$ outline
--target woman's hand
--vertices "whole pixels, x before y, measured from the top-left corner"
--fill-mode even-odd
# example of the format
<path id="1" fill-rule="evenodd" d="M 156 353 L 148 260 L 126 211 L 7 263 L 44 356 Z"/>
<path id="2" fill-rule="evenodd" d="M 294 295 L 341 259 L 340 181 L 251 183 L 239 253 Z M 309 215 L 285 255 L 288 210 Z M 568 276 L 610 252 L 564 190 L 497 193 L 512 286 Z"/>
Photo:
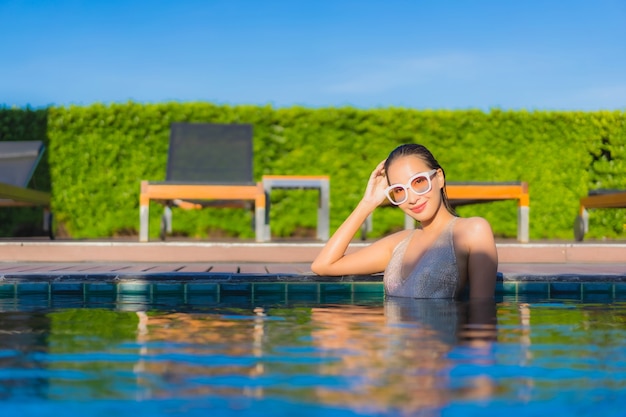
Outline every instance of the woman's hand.
<path id="1" fill-rule="evenodd" d="M 381 204 L 385 199 L 385 189 L 387 188 L 388 184 L 384 168 L 385 160 L 382 160 L 372 172 L 369 179 L 363 199 L 364 202 L 374 205 L 375 207 Z"/>
<path id="2" fill-rule="evenodd" d="M 346 254 L 348 246 L 367 218 L 382 202 L 386 198 L 384 191 L 387 186 L 387 180 L 384 170 L 384 160 L 377 165 L 370 176 L 365 193 L 357 206 L 329 240 L 311 265 L 312 271 L 319 275 L 334 276 L 361 274 L 369 274 L 383 272 L 388 263 L 393 249 L 404 235 L 400 234 L 393 234 L 353 253 Z"/>

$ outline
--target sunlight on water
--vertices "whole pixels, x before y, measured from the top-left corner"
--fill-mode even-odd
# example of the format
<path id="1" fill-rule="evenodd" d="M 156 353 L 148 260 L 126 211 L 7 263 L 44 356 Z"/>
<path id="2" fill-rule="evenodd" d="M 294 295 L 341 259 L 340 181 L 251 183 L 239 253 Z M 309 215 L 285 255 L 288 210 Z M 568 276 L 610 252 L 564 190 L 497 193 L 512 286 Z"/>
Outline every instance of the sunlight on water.
<path id="1" fill-rule="evenodd" d="M 27 415 L 83 415 L 103 411 L 119 416 L 149 413 L 153 415 L 196 414 L 208 409 L 219 415 L 278 415 L 282 414 L 315 415 L 481 415 L 516 409 L 516 415 L 546 415 L 558 411 L 575 415 L 601 409 L 598 415 L 619 415 L 623 411 L 619 401 L 626 387 L 626 309 L 623 303 L 586 303 L 562 301 L 508 301 L 477 303 L 447 301 L 391 299 L 352 304 L 320 304 L 150 305 L 137 302 L 88 304 L 67 299 L 66 307 L 52 306 L 42 298 L 27 298 L 0 304 L 0 395 L 4 409 Z"/>

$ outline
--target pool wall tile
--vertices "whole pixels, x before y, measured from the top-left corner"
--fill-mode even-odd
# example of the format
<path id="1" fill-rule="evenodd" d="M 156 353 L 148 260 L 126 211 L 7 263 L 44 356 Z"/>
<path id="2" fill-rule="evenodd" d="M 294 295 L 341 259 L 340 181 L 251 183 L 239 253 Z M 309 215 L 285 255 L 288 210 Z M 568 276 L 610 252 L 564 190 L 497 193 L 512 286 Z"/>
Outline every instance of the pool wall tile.
<path id="1" fill-rule="evenodd" d="M 174 307 L 180 305 L 185 304 L 186 300 L 185 298 L 185 294 L 181 292 L 162 292 L 157 294 L 153 293 L 152 302 L 156 302 L 160 305 L 170 305 Z"/>
<path id="2" fill-rule="evenodd" d="M 282 283 L 254 283 L 254 290 L 255 294 L 258 293 L 284 293 L 286 289 L 286 284 Z"/>
<path id="3" fill-rule="evenodd" d="M 45 282 L 26 282 L 24 283 L 18 283 L 16 289 L 17 293 L 49 293 L 49 283 Z"/>
<path id="4" fill-rule="evenodd" d="M 284 304 L 287 300 L 286 294 L 284 292 L 280 292 L 274 293 L 268 292 L 264 293 L 262 292 L 260 293 L 255 293 L 254 302 L 257 303 L 280 304 Z"/>
<path id="5" fill-rule="evenodd" d="M 346 292 L 322 292 L 319 298 L 320 302 L 325 303 L 353 303 L 353 294 Z"/>
<path id="6" fill-rule="evenodd" d="M 503 282 L 502 285 L 502 295 L 517 295 L 518 289 L 518 282 Z"/>
<path id="7" fill-rule="evenodd" d="M 580 293 L 554 293 L 550 294 L 550 299 L 556 300 L 569 301 L 581 301 L 583 297 L 582 296 L 582 292 Z"/>
<path id="8" fill-rule="evenodd" d="M 352 283 L 320 283 L 320 293 L 343 293 L 352 294 Z"/>
<path id="9" fill-rule="evenodd" d="M 353 293 L 367 293 L 384 294 L 384 287 L 382 283 L 353 283 Z"/>
<path id="10" fill-rule="evenodd" d="M 560 295 L 581 296 L 582 285 L 581 283 L 571 282 L 551 282 L 550 285 L 550 295 Z"/>
<path id="11" fill-rule="evenodd" d="M 219 285 L 216 283 L 186 283 L 187 294 L 198 294 L 215 293 L 219 293 Z"/>
<path id="12" fill-rule="evenodd" d="M 620 282 L 614 284 L 614 290 L 615 294 L 626 295 L 626 283 Z"/>
<path id="13" fill-rule="evenodd" d="M 116 302 L 116 295 L 112 293 L 111 294 L 103 293 L 88 293 L 85 295 L 85 299 L 88 303 L 101 304 L 112 304 Z"/>
<path id="14" fill-rule="evenodd" d="M 546 282 L 518 282 L 517 291 L 518 294 L 534 294 L 532 295 L 543 294 L 548 296 L 550 292 L 550 284 Z"/>
<path id="15" fill-rule="evenodd" d="M 304 279 L 300 277 L 291 279 L 271 276 L 260 279 L 253 277 L 240 279 L 216 280 L 199 277 L 190 280 L 168 279 L 83 279 L 64 277 L 46 280 L 39 277 L 17 280 L 11 277 L 0 283 L 0 297 L 25 297 L 31 294 L 35 297 L 45 296 L 79 295 L 86 298 L 101 297 L 117 299 L 122 295 L 125 302 L 133 302 L 133 296 L 138 296 L 137 300 L 153 300 L 158 297 L 169 303 L 180 302 L 184 303 L 191 299 L 196 303 L 209 303 L 222 302 L 222 298 L 244 300 L 240 297 L 265 303 L 281 303 L 286 301 L 321 302 L 346 301 L 355 300 L 360 297 L 369 300 L 384 297 L 384 284 L 379 280 L 353 280 L 338 281 L 319 279 Z M 626 299 L 626 282 L 615 279 L 583 279 L 578 276 L 568 277 L 564 280 L 550 276 L 537 280 L 519 276 L 496 281 L 496 297 L 516 297 L 535 296 L 563 300 L 585 300 Z"/>
<path id="16" fill-rule="evenodd" d="M 9 295 L 14 295 L 16 291 L 16 288 L 15 284 L 10 283 L 12 284 L 2 283 L 4 284 L 0 284 L 0 294 L 2 295 L 6 295 L 11 294 Z"/>
<path id="17" fill-rule="evenodd" d="M 384 291 L 379 293 L 373 292 L 357 292 L 353 293 L 352 302 L 379 302 L 385 299 Z"/>
<path id="18" fill-rule="evenodd" d="M 111 283 L 106 283 L 89 283 L 85 284 L 85 291 L 87 294 L 92 293 L 96 293 L 100 295 L 105 292 L 109 292 L 113 293 L 117 292 L 117 288 L 115 284 Z"/>
<path id="19" fill-rule="evenodd" d="M 206 292 L 197 292 L 187 293 L 186 300 L 188 304 L 195 305 L 210 305 L 216 303 L 220 301 L 219 297 L 216 291 L 212 293 Z"/>
<path id="20" fill-rule="evenodd" d="M 51 306 L 50 299 L 49 295 L 42 293 L 28 292 L 20 296 L 18 301 L 17 301 L 20 308 L 48 308 Z"/>
<path id="21" fill-rule="evenodd" d="M 317 294 L 319 290 L 317 283 L 288 283 L 287 286 L 287 290 L 289 294 L 296 293 L 300 293 Z"/>
<path id="22" fill-rule="evenodd" d="M 50 302 L 52 306 L 59 307 L 65 307 L 69 305 L 78 305 L 84 303 L 84 297 L 82 293 L 76 292 L 53 292 L 50 297 Z"/>
<path id="23" fill-rule="evenodd" d="M 220 293 L 252 293 L 252 283 L 248 283 L 244 282 L 245 283 L 224 283 L 220 284 Z"/>
<path id="24" fill-rule="evenodd" d="M 177 293 L 184 294 L 184 285 L 181 283 L 154 283 L 153 286 L 153 292 L 158 293 Z"/>
<path id="25" fill-rule="evenodd" d="M 117 301 L 123 302 L 134 303 L 143 303 L 150 302 L 152 297 L 147 293 L 143 294 L 141 293 L 118 293 L 117 297 Z"/>
<path id="26" fill-rule="evenodd" d="M 231 292 L 229 293 L 221 293 L 219 301 L 221 303 L 237 305 L 237 304 L 241 305 L 245 305 L 249 304 L 250 300 L 250 294 L 244 294 L 237 292 Z"/>
<path id="27" fill-rule="evenodd" d="M 141 282 L 141 283 L 122 282 L 118 284 L 118 293 L 125 294 L 150 294 L 151 292 L 152 286 L 148 283 Z"/>
<path id="28" fill-rule="evenodd" d="M 130 293 L 118 293 L 117 298 L 117 308 L 122 311 L 142 311 L 146 309 L 146 305 L 152 301 L 150 294 Z"/>
<path id="29" fill-rule="evenodd" d="M 84 293 L 84 285 L 81 283 L 71 283 L 55 282 L 51 282 L 51 291 L 54 293 Z"/>
<path id="30" fill-rule="evenodd" d="M 582 299 L 585 302 L 596 302 L 601 303 L 612 302 L 614 299 L 613 294 L 611 293 L 587 292 L 589 293 L 584 293 Z"/>
<path id="31" fill-rule="evenodd" d="M 293 302 L 319 302 L 319 295 L 317 291 L 314 292 L 289 292 L 287 295 L 288 301 Z"/>
<path id="32" fill-rule="evenodd" d="M 594 293 L 599 294 L 613 294 L 613 284 L 605 282 L 595 282 L 593 283 L 583 283 L 583 295 L 592 294 Z"/>

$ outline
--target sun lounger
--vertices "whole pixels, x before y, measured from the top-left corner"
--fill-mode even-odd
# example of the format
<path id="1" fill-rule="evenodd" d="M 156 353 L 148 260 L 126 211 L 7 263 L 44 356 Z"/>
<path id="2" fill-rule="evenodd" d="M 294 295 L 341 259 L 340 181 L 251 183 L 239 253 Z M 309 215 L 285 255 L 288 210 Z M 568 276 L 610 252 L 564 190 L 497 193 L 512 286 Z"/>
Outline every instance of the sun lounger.
<path id="1" fill-rule="evenodd" d="M 262 182 L 266 193 L 267 215 L 268 219 L 265 230 L 265 240 L 271 240 L 270 217 L 270 194 L 273 189 L 317 190 L 319 194 L 317 216 L 317 231 L 316 235 L 317 239 L 324 241 L 329 240 L 329 218 L 330 188 L 330 180 L 328 176 L 281 175 L 266 175 L 262 177 Z"/>
<path id="2" fill-rule="evenodd" d="M 526 244 L 529 240 L 529 204 L 530 200 L 528 186 L 527 182 L 500 182 L 496 183 L 488 182 L 449 182 L 447 186 L 447 193 L 453 207 L 457 207 L 472 204 L 478 204 L 504 200 L 516 200 L 518 204 L 517 221 L 517 240 Z"/>
<path id="3" fill-rule="evenodd" d="M 0 207 L 13 207 L 40 206 L 44 208 L 43 225 L 43 231 L 49 234 L 50 238 L 54 238 L 51 225 L 50 198 L 50 193 L 27 188 L 29 183 L 45 149 L 43 142 L 39 141 L 2 141 L 0 145 Z"/>
<path id="4" fill-rule="evenodd" d="M 626 208 L 626 190 L 617 190 L 600 189 L 596 190 L 591 190 L 587 197 L 580 198 L 580 203 L 579 214 L 576 218 L 574 226 L 574 233 L 576 241 L 582 241 L 589 229 L 588 218 L 588 209 L 607 208 Z"/>
<path id="5" fill-rule="evenodd" d="M 253 182 L 253 169 L 252 126 L 239 124 L 178 123 L 172 123 L 171 128 L 166 179 L 162 182 L 142 181 L 140 196 L 140 241 L 145 242 L 149 240 L 149 201 L 156 201 L 165 205 L 161 226 L 161 239 L 171 232 L 172 214 L 171 208 L 196 209 L 207 207 L 240 207 L 254 210 L 254 221 L 256 241 L 264 241 L 266 217 L 265 209 L 266 199 L 262 182 Z"/>
<path id="6" fill-rule="evenodd" d="M 452 206 L 455 207 L 472 204 L 478 204 L 504 200 L 517 200 L 518 204 L 517 240 L 524 243 L 529 242 L 529 200 L 528 183 L 522 182 L 448 182 L 446 188 L 448 197 Z M 370 216 L 362 229 L 362 239 L 365 239 L 367 232 L 372 230 L 372 220 Z M 415 228 L 415 220 L 406 214 L 405 219 L 405 229 Z"/>

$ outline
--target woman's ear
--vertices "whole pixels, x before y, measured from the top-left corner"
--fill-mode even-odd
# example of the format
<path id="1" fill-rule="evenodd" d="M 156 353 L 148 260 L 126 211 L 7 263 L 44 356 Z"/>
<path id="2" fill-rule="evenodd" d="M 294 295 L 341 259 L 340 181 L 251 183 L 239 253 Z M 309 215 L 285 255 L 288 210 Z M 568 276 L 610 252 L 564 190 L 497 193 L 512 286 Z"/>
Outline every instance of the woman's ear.
<path id="1" fill-rule="evenodd" d="M 436 174 L 439 181 L 440 189 L 443 189 L 445 185 L 445 176 L 443 170 L 440 168 L 438 168 Z"/>

